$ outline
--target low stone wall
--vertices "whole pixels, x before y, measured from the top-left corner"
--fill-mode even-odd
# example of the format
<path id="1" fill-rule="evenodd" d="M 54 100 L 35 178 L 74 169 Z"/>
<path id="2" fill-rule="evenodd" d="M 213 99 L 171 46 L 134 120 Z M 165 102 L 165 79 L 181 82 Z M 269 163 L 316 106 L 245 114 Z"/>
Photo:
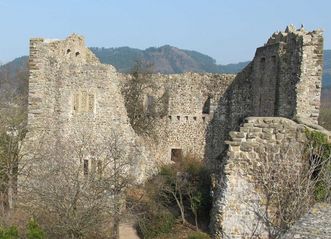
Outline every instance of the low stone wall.
<path id="1" fill-rule="evenodd" d="M 228 147 L 225 163 L 218 177 L 218 183 L 215 191 L 211 225 L 215 238 L 250 238 L 254 235 L 256 236 L 252 238 L 267 238 L 267 231 L 262 222 L 258 218 L 256 210 L 262 210 L 264 197 L 259 191 L 255 182 L 255 178 L 253 173 L 256 168 L 268 166 L 261 164 L 261 159 L 274 160 L 278 160 L 280 164 L 289 164 L 288 167 L 294 168 L 298 168 L 302 165 L 303 149 L 306 141 L 305 126 L 298 124 L 291 120 L 285 118 L 275 117 L 250 117 L 245 119 L 245 123 L 241 126 L 239 131 L 234 131 L 230 132 L 231 140 L 227 141 Z"/>

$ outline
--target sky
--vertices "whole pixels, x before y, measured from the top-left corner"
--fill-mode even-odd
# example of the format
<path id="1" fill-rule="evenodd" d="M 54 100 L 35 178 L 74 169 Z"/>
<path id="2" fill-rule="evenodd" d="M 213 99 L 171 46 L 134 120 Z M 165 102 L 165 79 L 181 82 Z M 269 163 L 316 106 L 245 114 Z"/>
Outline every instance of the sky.
<path id="1" fill-rule="evenodd" d="M 331 0 L 325 0 L 53 0 L 0 0 L 0 61 L 4 63 L 23 55 L 28 55 L 30 38 L 37 37 L 63 39 L 72 33 L 76 33 L 84 36 L 88 46 L 99 47 L 114 47 L 127 46 L 142 49 L 150 47 L 157 47 L 167 44 L 184 49 L 195 50 L 213 57 L 220 64 L 235 63 L 252 59 L 256 48 L 263 45 L 274 31 L 285 29 L 287 25 L 293 24 L 299 27 L 302 23 L 307 30 L 324 29 L 324 49 L 331 49 Z"/>

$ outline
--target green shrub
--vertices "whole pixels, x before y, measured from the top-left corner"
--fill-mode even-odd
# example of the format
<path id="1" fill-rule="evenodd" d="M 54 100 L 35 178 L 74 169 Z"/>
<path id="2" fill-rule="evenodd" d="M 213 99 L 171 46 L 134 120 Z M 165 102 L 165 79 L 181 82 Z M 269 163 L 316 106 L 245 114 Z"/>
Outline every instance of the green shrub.
<path id="1" fill-rule="evenodd" d="M 312 155 L 317 155 L 317 159 L 319 159 L 318 164 L 315 169 L 317 176 L 312 178 L 316 181 L 314 192 L 315 200 L 320 202 L 323 201 L 329 201 L 331 197 L 330 189 L 331 187 L 330 183 L 331 173 L 331 145 L 328 141 L 328 139 L 326 135 L 320 132 L 316 131 L 311 131 L 307 130 L 306 135 L 309 141 L 308 148 L 311 152 L 309 153 Z"/>
<path id="2" fill-rule="evenodd" d="M 43 239 L 45 238 L 45 234 L 44 232 L 38 224 L 34 219 L 31 219 L 28 224 L 27 229 L 27 238 L 30 239 Z"/>
<path id="3" fill-rule="evenodd" d="M 187 239 L 210 239 L 210 236 L 208 234 L 201 232 L 194 232 L 190 234 Z"/>
<path id="4" fill-rule="evenodd" d="M 315 199 L 320 202 L 321 201 L 327 200 L 326 199 L 328 195 L 327 188 L 327 187 L 326 183 L 322 181 L 319 182 L 318 181 L 315 187 L 315 191 L 314 193 L 315 195 Z"/>
<path id="5" fill-rule="evenodd" d="M 331 196 L 331 187 L 330 183 L 331 175 L 331 162 L 328 162 L 322 169 L 320 173 L 323 176 L 321 176 L 319 181 L 316 183 L 315 187 L 314 194 L 316 201 L 321 202 L 330 202 Z"/>
<path id="6" fill-rule="evenodd" d="M 138 229 L 139 233 L 143 236 L 144 239 L 151 239 L 163 234 L 167 234 L 170 233 L 175 223 L 175 218 L 169 211 L 165 209 L 162 209 L 155 212 L 149 211 L 145 216 L 138 220 Z"/>
<path id="7" fill-rule="evenodd" d="M 328 160 L 330 156 L 331 152 L 331 145 L 328 141 L 328 137 L 323 133 L 318 131 L 314 131 L 306 130 L 306 136 L 309 142 L 308 149 L 312 147 L 314 149 L 312 153 L 318 153 L 320 157 L 322 157 L 323 160 Z"/>
<path id="8" fill-rule="evenodd" d="M 10 226 L 12 227 L 4 228 L 0 227 L 0 239 L 18 239 L 19 237 L 17 228 L 14 226 Z"/>

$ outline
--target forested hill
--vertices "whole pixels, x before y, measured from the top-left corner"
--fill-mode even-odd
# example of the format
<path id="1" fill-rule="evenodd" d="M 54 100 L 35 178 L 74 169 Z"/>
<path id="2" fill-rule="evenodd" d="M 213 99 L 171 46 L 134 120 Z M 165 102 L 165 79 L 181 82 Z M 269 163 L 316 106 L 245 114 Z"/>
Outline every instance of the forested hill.
<path id="1" fill-rule="evenodd" d="M 323 79 L 323 86 L 326 87 L 331 88 L 331 50 L 324 50 L 324 62 Z"/>
<path id="2" fill-rule="evenodd" d="M 192 72 L 231 73 L 237 73 L 249 63 L 247 62 L 243 62 L 235 64 L 221 65 L 217 65 L 215 60 L 211 57 L 196 51 L 186 50 L 181 49 L 168 45 L 157 48 L 153 47 L 142 50 L 128 47 L 112 48 L 96 48 L 94 47 L 90 48 L 99 59 L 101 62 L 113 65 L 119 72 L 128 72 L 137 60 L 140 60 L 153 63 L 153 67 L 154 71 L 167 74 L 172 73 Z"/>

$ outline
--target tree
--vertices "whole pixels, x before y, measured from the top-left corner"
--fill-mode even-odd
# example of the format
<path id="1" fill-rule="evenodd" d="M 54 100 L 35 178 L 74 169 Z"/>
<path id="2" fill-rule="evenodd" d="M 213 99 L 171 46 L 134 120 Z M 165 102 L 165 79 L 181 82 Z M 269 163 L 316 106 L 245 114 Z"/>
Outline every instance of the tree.
<path id="1" fill-rule="evenodd" d="M 130 73 L 128 79 L 122 89 L 122 94 L 123 94 L 128 115 L 132 127 L 138 135 L 149 136 L 154 136 L 154 129 L 157 119 L 166 115 L 168 108 L 169 94 L 168 89 L 161 89 L 153 79 L 153 68 L 152 64 L 140 61 L 137 61 Z"/>
<path id="2" fill-rule="evenodd" d="M 316 144 L 316 136 L 320 139 L 319 133 L 312 133 L 308 132 L 308 143 L 302 147 L 295 147 L 289 144 L 286 151 L 278 154 L 272 153 L 273 149 L 262 152 L 254 165 L 250 170 L 255 187 L 255 192 L 250 192 L 256 195 L 256 191 L 260 193 L 257 201 L 244 202 L 255 215 L 259 223 L 252 231 L 252 236 L 258 237 L 261 234 L 257 227 L 262 226 L 266 230 L 268 238 L 273 239 L 278 238 L 295 222 L 308 211 L 311 206 L 315 201 L 316 194 L 314 193 L 319 182 L 325 180 L 325 171 L 330 175 L 331 171 L 326 170 L 330 164 L 330 145 L 320 143 Z M 327 181 L 328 187 L 331 185 L 331 181 Z"/>
<path id="3" fill-rule="evenodd" d="M 186 191 L 191 211 L 194 217 L 194 221 L 196 229 L 199 230 L 199 226 L 198 217 L 201 213 L 201 216 L 205 216 L 209 217 L 209 211 L 211 206 L 210 183 L 211 182 L 210 173 L 204 165 L 202 161 L 194 157 L 186 157 L 185 160 L 184 169 L 187 173 L 188 177 L 188 181 Z"/>
<path id="4" fill-rule="evenodd" d="M 128 155 L 121 147 L 123 143 L 121 138 L 115 134 L 105 137 L 95 138 L 85 132 L 85 134 L 78 134 L 70 139 L 57 140 L 53 143 L 47 142 L 42 151 L 33 158 L 34 165 L 24 186 L 24 193 L 21 198 L 22 206 L 39 221 L 46 231 L 49 238 L 81 238 L 94 236 L 98 238 L 111 233 L 113 238 L 118 238 L 118 227 L 122 213 L 122 209 L 125 199 L 124 195 L 127 188 L 133 183 L 134 179 L 130 175 L 132 155 Z M 109 225 L 113 225 L 110 233 Z"/>
<path id="5" fill-rule="evenodd" d="M 180 213 L 182 224 L 188 224 L 187 219 L 187 210 L 193 214 L 195 227 L 199 231 L 198 215 L 202 211 L 208 214 L 210 207 L 211 200 L 210 197 L 210 175 L 202 161 L 190 155 L 186 155 L 182 160 L 173 165 L 164 166 L 161 170 L 160 174 L 158 177 L 160 191 L 160 195 L 164 200 L 166 204 L 171 205 L 173 199 Z"/>
<path id="6" fill-rule="evenodd" d="M 185 190 L 187 182 L 187 179 L 185 173 L 175 170 L 173 169 L 175 168 L 170 166 L 166 167 L 167 166 L 163 167 L 160 173 L 161 179 L 160 177 L 161 183 L 161 197 L 165 200 L 167 204 L 171 204 L 171 200 L 175 200 L 175 202 L 179 210 L 181 218 L 181 220 L 183 224 L 187 224 L 186 217 L 186 212 L 185 214 L 186 208 L 184 202 Z"/>
<path id="7" fill-rule="evenodd" d="M 25 109 L 14 101 L 8 102 L 8 98 L 6 102 L 2 101 L 2 105 L 0 107 L 0 173 L 0 203 L 2 215 L 9 213 L 10 210 L 14 208 L 16 199 L 17 187 L 17 176 L 21 173 L 20 168 L 24 167 L 24 165 L 19 166 L 22 160 L 23 155 L 22 152 L 22 141 L 26 133 L 26 113 Z"/>
<path id="8" fill-rule="evenodd" d="M 9 213 L 15 206 L 15 201 L 17 190 L 17 179 L 25 165 L 22 162 L 23 153 L 22 152 L 22 141 L 26 134 L 27 109 L 27 85 L 28 71 L 26 66 L 18 68 L 14 71 L 10 69 L 9 65 L 5 65 L 0 68 L 0 90 L 1 94 L 0 101 L 0 213 L 2 216 Z"/>

